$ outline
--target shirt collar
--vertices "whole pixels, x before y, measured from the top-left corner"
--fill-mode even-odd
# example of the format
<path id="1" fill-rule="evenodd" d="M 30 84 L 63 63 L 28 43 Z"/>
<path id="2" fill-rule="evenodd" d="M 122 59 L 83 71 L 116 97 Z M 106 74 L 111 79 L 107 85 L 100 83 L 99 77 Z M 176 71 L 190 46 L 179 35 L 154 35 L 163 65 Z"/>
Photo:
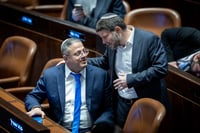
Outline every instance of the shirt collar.
<path id="1" fill-rule="evenodd" d="M 71 72 L 73 73 L 75 73 L 71 71 L 65 63 L 65 77 L 69 77 L 69 76 Z M 82 71 L 80 71 L 81 76 L 82 74 L 81 78 L 82 76 L 85 80 L 86 76 L 86 68 L 84 68 Z"/>
<path id="2" fill-rule="evenodd" d="M 131 31 L 131 34 L 128 39 L 126 44 L 130 44 L 133 45 L 134 36 L 135 28 L 134 27 L 129 25 L 128 27 Z"/>

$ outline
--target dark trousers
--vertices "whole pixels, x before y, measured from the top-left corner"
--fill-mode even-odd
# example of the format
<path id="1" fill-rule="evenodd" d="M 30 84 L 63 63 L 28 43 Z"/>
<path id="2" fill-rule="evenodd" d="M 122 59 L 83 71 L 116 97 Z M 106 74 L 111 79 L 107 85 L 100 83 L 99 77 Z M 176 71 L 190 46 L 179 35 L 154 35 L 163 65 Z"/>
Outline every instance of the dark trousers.
<path id="1" fill-rule="evenodd" d="M 119 96 L 118 95 L 116 110 L 116 117 L 115 115 L 116 120 L 116 124 L 122 128 L 123 128 L 124 125 L 128 114 L 130 109 L 132 105 L 137 99 L 134 99 L 130 100 L 122 98 Z"/>

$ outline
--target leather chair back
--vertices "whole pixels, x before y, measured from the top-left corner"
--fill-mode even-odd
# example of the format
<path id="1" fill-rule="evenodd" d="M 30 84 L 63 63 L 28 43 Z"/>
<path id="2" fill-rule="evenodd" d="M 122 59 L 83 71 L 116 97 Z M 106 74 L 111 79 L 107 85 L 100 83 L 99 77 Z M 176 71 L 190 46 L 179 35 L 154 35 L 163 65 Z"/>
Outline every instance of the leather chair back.
<path id="1" fill-rule="evenodd" d="M 31 6 L 37 5 L 38 4 L 38 0 L 5 0 L 6 3 L 11 4 L 22 7 Z"/>
<path id="2" fill-rule="evenodd" d="M 34 87 L 35 86 L 24 86 L 22 87 L 9 88 L 5 89 L 5 90 L 18 98 L 23 101 L 24 101 L 24 100 L 26 96 Z M 60 62 L 63 61 L 63 58 L 55 58 L 51 59 L 48 61 L 47 62 L 43 68 L 41 75 L 45 69 L 52 67 L 56 65 Z M 47 116 L 49 112 L 49 106 L 48 101 L 46 98 L 41 105 L 42 108 L 45 112 Z"/>
<path id="3" fill-rule="evenodd" d="M 122 1 L 126 10 L 126 12 L 127 14 L 130 10 L 131 12 L 131 9 L 130 4 L 126 1 L 124 0 Z"/>
<path id="4" fill-rule="evenodd" d="M 24 87 L 19 87 L 9 88 L 5 89 L 6 91 L 12 94 L 18 98 L 23 101 L 25 97 L 28 93 L 28 92 L 33 91 L 31 90 L 35 87 L 33 86 L 22 86 Z M 52 67 L 56 65 L 61 61 L 63 61 L 63 58 L 55 58 L 51 59 L 48 61 L 47 62 L 43 68 L 42 72 L 46 69 Z"/>
<path id="5" fill-rule="evenodd" d="M 28 79 L 31 68 L 32 62 L 34 58 L 37 48 L 37 47 L 36 43 L 32 40 L 26 37 L 20 36 L 11 36 L 6 39 L 5 40 L 2 45 L 0 51 L 0 86 L 4 87 L 2 88 L 7 88 L 6 85 L 13 84 L 11 83 L 16 84 L 12 87 L 20 86 L 23 86 L 26 82 Z"/>
<path id="6" fill-rule="evenodd" d="M 126 15 L 124 21 L 126 24 L 135 26 L 136 27 L 143 29 L 148 30 L 154 33 L 160 37 L 162 31 L 167 28 L 176 27 L 180 27 L 181 25 L 181 21 L 180 14 L 176 11 L 172 9 L 166 8 L 140 8 L 129 11 Z"/>
<path id="7" fill-rule="evenodd" d="M 123 133 L 156 133 L 158 130 L 162 121 L 164 118 L 166 114 L 166 110 L 163 104 L 156 100 L 149 98 L 142 98 L 138 100 L 132 105 L 132 106 L 127 117 L 123 130 Z"/>

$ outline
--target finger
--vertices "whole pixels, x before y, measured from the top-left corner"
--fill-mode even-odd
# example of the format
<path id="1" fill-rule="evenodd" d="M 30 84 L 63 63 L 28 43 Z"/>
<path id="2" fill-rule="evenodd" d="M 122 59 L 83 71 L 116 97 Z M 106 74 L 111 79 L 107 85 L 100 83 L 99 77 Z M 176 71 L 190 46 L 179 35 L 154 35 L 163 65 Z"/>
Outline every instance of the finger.
<path id="1" fill-rule="evenodd" d="M 119 78 L 113 81 L 114 84 L 121 81 L 120 80 Z"/>
<path id="2" fill-rule="evenodd" d="M 115 87 L 121 86 L 120 82 L 117 82 L 112 85 Z"/>

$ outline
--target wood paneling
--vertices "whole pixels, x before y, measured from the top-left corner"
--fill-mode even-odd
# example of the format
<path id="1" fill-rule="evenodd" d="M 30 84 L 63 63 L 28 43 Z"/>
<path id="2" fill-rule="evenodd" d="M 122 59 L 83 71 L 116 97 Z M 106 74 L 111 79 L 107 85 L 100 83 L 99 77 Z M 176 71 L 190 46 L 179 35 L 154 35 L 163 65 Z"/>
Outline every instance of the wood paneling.
<path id="1" fill-rule="evenodd" d="M 161 131 L 163 132 L 161 133 L 168 133 L 166 132 L 175 133 L 182 131 L 186 132 L 190 132 L 192 133 L 197 131 L 200 130 L 199 124 L 200 122 L 200 79 L 186 72 L 180 70 L 169 65 L 169 72 L 167 78 L 166 76 L 166 81 L 168 89 L 168 96 L 169 100 L 170 110 L 165 126 L 168 125 L 166 129 Z"/>

